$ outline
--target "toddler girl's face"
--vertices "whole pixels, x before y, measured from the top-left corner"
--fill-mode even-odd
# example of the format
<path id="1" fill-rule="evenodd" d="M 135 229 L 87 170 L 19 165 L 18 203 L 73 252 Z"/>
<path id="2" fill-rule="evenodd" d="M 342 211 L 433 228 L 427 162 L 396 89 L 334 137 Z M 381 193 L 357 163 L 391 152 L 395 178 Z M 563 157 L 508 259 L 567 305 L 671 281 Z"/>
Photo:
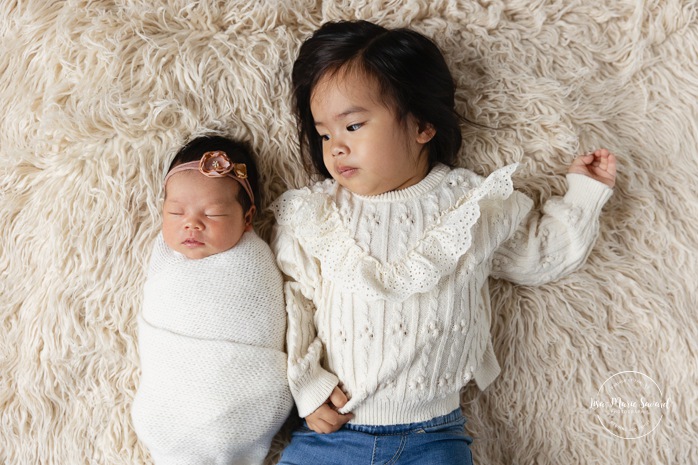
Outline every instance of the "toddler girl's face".
<path id="1" fill-rule="evenodd" d="M 431 125 L 422 130 L 412 114 L 403 121 L 399 121 L 394 110 L 383 102 L 378 84 L 372 79 L 355 72 L 340 72 L 321 78 L 311 94 L 311 110 L 317 131 L 322 140 L 324 164 L 333 178 L 342 186 L 359 195 L 376 195 L 408 187 L 421 181 L 428 172 L 428 154 L 425 145 L 435 134 Z"/>
<path id="2" fill-rule="evenodd" d="M 241 186 L 231 178 L 209 178 L 195 170 L 187 170 L 174 175 L 167 181 L 165 201 L 163 207 L 163 234 L 165 243 L 172 249 L 191 259 L 199 259 L 228 250 L 236 245 L 251 222 L 253 211 L 244 212 L 242 206 L 236 198 Z"/>

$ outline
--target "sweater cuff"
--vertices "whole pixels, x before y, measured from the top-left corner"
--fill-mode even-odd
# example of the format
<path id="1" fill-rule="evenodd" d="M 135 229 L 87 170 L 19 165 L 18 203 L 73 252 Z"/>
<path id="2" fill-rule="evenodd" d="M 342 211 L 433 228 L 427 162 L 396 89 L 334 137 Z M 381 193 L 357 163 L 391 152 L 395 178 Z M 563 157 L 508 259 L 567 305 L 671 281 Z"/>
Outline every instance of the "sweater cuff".
<path id="1" fill-rule="evenodd" d="M 335 387 L 339 384 L 337 376 L 323 369 L 319 364 L 315 364 L 298 379 L 290 379 L 290 386 L 298 411 L 299 416 L 303 418 L 312 413 L 320 406 L 327 401 Z"/>
<path id="2" fill-rule="evenodd" d="M 599 212 L 613 193 L 613 189 L 608 186 L 585 175 L 574 173 L 569 173 L 566 175 L 568 184 L 568 190 L 564 197 L 565 202 L 582 208 L 583 210 L 593 212 Z"/>
<path id="3" fill-rule="evenodd" d="M 482 392 L 488 386 L 497 378 L 501 371 L 501 369 L 493 349 L 491 339 L 488 340 L 486 349 L 482 361 L 474 373 L 473 376 L 478 387 Z"/>

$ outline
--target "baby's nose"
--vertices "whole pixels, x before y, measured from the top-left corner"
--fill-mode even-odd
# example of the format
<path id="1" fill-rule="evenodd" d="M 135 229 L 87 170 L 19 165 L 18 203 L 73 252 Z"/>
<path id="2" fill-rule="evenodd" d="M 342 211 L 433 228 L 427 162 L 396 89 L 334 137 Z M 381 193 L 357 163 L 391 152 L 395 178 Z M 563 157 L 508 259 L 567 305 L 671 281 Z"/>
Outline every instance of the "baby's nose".
<path id="1" fill-rule="evenodd" d="M 201 222 L 196 220 L 188 220 L 185 225 L 185 229 L 189 230 L 192 229 L 197 230 L 201 230 L 203 226 Z"/>

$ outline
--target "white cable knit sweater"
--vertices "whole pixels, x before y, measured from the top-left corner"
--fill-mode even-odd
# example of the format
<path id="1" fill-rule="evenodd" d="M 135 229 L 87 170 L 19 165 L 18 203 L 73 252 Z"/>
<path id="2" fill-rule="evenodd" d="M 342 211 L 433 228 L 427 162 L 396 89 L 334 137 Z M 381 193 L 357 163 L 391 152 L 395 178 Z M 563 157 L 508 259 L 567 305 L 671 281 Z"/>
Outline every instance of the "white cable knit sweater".
<path id="1" fill-rule="evenodd" d="M 278 222 L 272 242 L 279 266 L 288 278 L 285 287 L 288 320 L 289 381 L 300 415 L 304 417 L 322 405 L 338 382 L 351 399 L 340 412 L 354 412 L 353 423 L 376 425 L 400 424 L 424 421 L 459 408 L 459 389 L 473 378 L 482 390 L 500 373 L 490 336 L 490 305 L 486 278 L 492 276 L 526 284 L 540 284 L 568 274 L 584 262 L 597 235 L 599 212 L 613 190 L 583 175 L 567 174 L 569 189 L 565 196 L 548 199 L 541 214 L 531 211 L 532 200 L 513 189 L 511 178 L 518 165 L 510 165 L 496 171 L 485 179 L 467 170 L 436 165 L 422 182 L 405 189 L 371 197 L 354 195 L 330 179 L 303 189 L 286 192 L 272 205 Z"/>
<path id="2" fill-rule="evenodd" d="M 139 346 L 142 374 L 132 409 L 133 424 L 140 440 L 146 445 L 157 465 L 202 464 L 249 465 L 262 464 L 273 436 L 283 424 L 293 404 L 287 382 L 286 355 L 283 351 L 286 323 L 281 276 L 268 245 L 253 232 L 246 232 L 237 245 L 230 250 L 197 260 L 189 259 L 167 247 L 161 235 L 156 239 L 144 291 L 143 309 L 139 317 Z"/>

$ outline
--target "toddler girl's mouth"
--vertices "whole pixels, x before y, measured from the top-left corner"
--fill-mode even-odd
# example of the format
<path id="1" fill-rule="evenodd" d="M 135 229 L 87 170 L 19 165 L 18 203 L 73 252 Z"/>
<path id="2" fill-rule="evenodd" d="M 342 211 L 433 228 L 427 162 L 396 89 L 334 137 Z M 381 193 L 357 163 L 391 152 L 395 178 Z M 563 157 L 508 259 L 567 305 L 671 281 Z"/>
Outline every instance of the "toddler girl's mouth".
<path id="1" fill-rule="evenodd" d="M 183 245 L 187 247 L 198 247 L 203 245 L 205 244 L 201 242 L 192 238 L 190 238 L 182 242 Z"/>
<path id="2" fill-rule="evenodd" d="M 345 177 L 349 177 L 356 173 L 358 170 L 357 168 L 344 166 L 337 166 L 337 171 L 341 176 Z"/>

